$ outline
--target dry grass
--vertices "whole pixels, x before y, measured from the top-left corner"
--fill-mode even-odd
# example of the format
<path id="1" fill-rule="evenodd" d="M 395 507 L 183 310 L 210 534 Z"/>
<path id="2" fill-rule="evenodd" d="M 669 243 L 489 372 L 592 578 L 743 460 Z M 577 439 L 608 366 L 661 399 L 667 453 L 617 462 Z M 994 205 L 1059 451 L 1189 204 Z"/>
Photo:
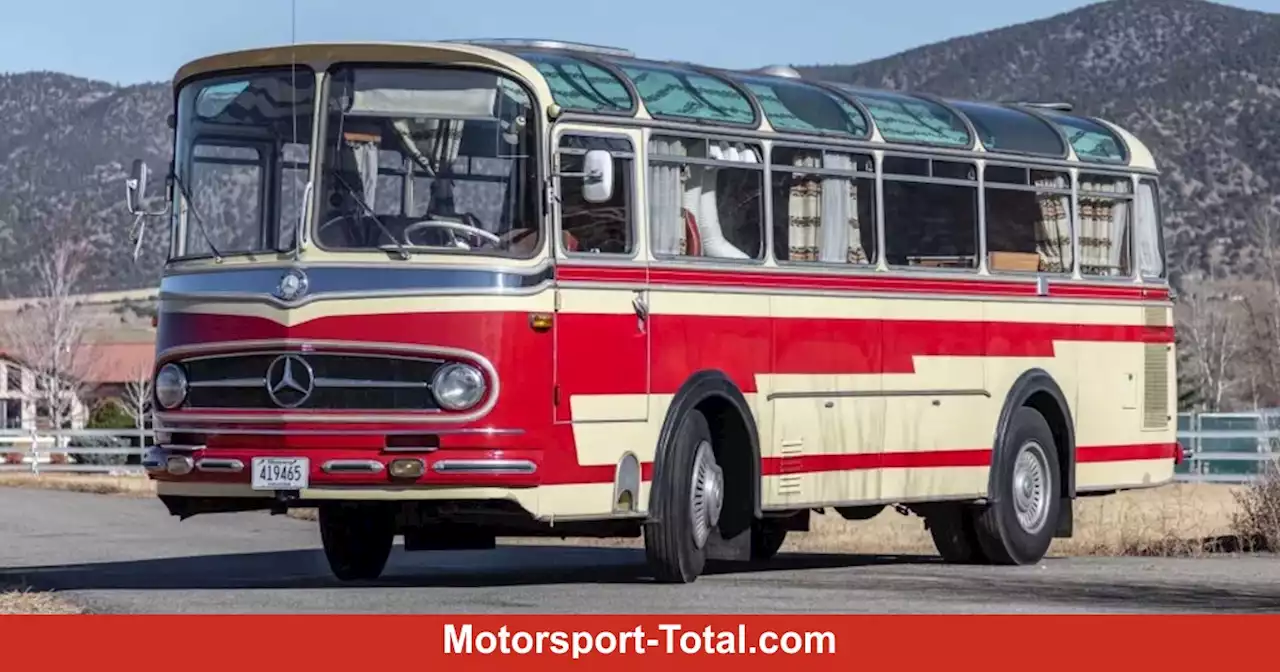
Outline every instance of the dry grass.
<path id="1" fill-rule="evenodd" d="M 38 475 L 27 473 L 10 472 L 0 474 L 0 487 L 9 487 L 54 490 L 139 497 L 153 497 L 155 492 L 155 484 L 145 476 L 47 473 Z"/>
<path id="2" fill-rule="evenodd" d="M 1055 540 L 1050 556 L 1114 556 L 1131 555 L 1190 556 L 1239 549 L 1249 550 L 1280 549 L 1280 468 L 1273 478 L 1253 487 L 1216 484 L 1176 484 L 1077 500 L 1074 538 Z M 825 515 L 812 515 L 810 532 L 790 534 L 781 552 L 811 552 L 877 554 L 932 554 L 936 552 L 921 519 L 888 509 L 868 521 L 846 521 L 831 510 Z M 27 487 L 140 497 L 154 496 L 154 484 L 145 477 L 48 474 L 0 474 L 0 486 Z M 606 539 L 511 538 L 500 542 L 518 544 L 566 544 L 640 548 L 640 538 Z M 299 520 L 316 521 L 315 509 L 292 509 L 288 515 Z"/>
<path id="3" fill-rule="evenodd" d="M 77 614 L 85 613 L 84 609 L 49 592 L 32 591 L 27 589 L 17 590 L 0 591 L 0 615 L 54 615 Z"/>
<path id="4" fill-rule="evenodd" d="M 1232 519 L 1232 526 L 1235 536 L 1242 540 L 1242 546 L 1247 550 L 1280 551 L 1280 464 L 1269 462 L 1263 468 L 1263 477 L 1235 494 L 1237 508 Z"/>

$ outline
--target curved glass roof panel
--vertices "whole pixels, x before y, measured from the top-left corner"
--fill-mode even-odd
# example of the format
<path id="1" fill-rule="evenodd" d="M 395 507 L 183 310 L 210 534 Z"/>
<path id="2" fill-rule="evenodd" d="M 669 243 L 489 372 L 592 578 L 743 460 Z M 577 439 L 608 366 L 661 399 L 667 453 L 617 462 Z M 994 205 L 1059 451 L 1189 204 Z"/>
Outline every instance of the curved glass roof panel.
<path id="1" fill-rule="evenodd" d="M 621 79 L 602 67 L 573 57 L 552 53 L 530 52 L 519 52 L 517 55 L 533 64 L 546 81 L 551 91 L 554 101 L 563 108 L 588 112 L 629 113 L 634 110 L 635 104 L 632 96 Z"/>
<path id="2" fill-rule="evenodd" d="M 947 101 L 966 116 L 976 129 L 980 140 L 989 151 L 1036 155 L 1063 158 L 1068 154 L 1062 136 L 1051 124 L 1028 112 L 999 105 L 966 101 Z"/>
<path id="3" fill-rule="evenodd" d="M 869 124 L 860 110 L 849 102 L 816 86 L 774 77 L 735 75 L 735 79 L 746 87 L 757 99 L 767 119 L 775 129 L 814 133 L 826 132 L 862 138 L 869 134 Z"/>
<path id="4" fill-rule="evenodd" d="M 1128 160 L 1127 152 L 1121 139 L 1104 126 L 1088 119 L 1047 110 L 1042 112 L 1055 122 L 1063 131 L 1079 159 L 1084 162 L 1125 164 Z"/>
<path id="5" fill-rule="evenodd" d="M 754 126 L 757 122 L 755 111 L 747 96 L 724 80 L 690 69 L 637 61 L 613 59 L 612 63 L 621 69 L 631 81 L 649 113 L 658 118 L 688 119 L 739 126 Z"/>
<path id="6" fill-rule="evenodd" d="M 872 90 L 846 85 L 837 85 L 841 89 L 847 91 L 866 107 L 878 129 L 886 141 L 952 147 L 969 147 L 972 143 L 970 132 L 962 119 L 946 107 L 930 100 L 887 91 Z"/>

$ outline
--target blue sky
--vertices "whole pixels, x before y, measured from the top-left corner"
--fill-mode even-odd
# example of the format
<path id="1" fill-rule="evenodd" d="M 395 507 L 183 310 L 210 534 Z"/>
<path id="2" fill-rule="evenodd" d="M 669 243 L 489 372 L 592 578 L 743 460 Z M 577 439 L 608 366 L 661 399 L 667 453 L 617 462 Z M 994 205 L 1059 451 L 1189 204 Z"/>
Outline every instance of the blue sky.
<path id="1" fill-rule="evenodd" d="M 446 2 L 423 0 L 296 0 L 298 41 L 366 40 L 424 40 L 472 37 L 548 37 L 629 47 L 643 56 L 685 60 L 732 68 L 751 67 L 776 62 L 811 63 L 852 63 L 876 58 L 939 40 L 1042 18 L 1088 4 L 1087 0 L 873 0 L 721 0 L 717 2 L 690 0 L 593 0 L 562 3 L 531 0 L 469 0 Z M 168 80 L 182 63 L 209 53 L 290 42 L 290 0 L 11 0 L 0 15 L 0 72 L 52 70 L 124 84 Z M 1280 13 L 1280 0 L 1230 0 L 1225 4 Z M 790 24 L 774 7 L 781 6 L 797 13 Z"/>

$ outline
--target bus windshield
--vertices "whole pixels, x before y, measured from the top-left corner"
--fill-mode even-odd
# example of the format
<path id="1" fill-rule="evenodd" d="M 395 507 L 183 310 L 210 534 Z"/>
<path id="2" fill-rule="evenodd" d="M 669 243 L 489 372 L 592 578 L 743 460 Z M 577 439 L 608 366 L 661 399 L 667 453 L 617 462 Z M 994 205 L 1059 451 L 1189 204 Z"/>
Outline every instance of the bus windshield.
<path id="1" fill-rule="evenodd" d="M 204 77 L 185 83 L 178 94 L 174 162 L 174 255 L 185 257 L 288 251 L 292 247 L 305 196 L 314 112 L 314 74 L 304 67 L 286 68 Z"/>
<path id="2" fill-rule="evenodd" d="M 527 91 L 512 79 L 476 69 L 406 66 L 337 66 L 331 70 L 325 109 L 327 117 L 319 186 L 321 191 L 315 237 L 318 248 L 334 251 L 390 251 L 407 256 L 420 253 L 455 253 L 528 258 L 541 246 L 541 230 L 536 213 L 537 176 L 531 99 Z"/>

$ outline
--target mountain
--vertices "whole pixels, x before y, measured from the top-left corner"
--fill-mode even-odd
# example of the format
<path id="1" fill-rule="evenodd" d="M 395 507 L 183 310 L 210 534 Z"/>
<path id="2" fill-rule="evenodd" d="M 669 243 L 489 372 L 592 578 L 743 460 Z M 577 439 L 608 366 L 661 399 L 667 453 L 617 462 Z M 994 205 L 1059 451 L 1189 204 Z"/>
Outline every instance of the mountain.
<path id="1" fill-rule="evenodd" d="M 1242 274 L 1252 271 L 1243 227 L 1266 205 L 1280 205 L 1280 15 L 1239 9 L 1197 0 L 1111 0 L 1040 20 L 941 42 L 862 64 L 796 66 L 807 75 L 842 82 L 979 99 L 1069 101 L 1081 113 L 1104 117 L 1127 127 L 1151 147 L 1164 173 L 1162 190 L 1167 242 L 1175 266 Z M 130 159 L 144 157 L 155 170 L 167 164 L 171 134 L 165 123 L 171 97 L 166 83 L 123 87 L 49 72 L 0 75 L 0 297 L 24 294 L 32 284 L 32 254 L 57 234 L 88 241 L 94 251 L 83 291 L 102 291 L 155 286 L 168 238 L 153 220 L 142 257 L 134 264 L 128 237 L 132 219 L 125 210 L 123 181 Z M 215 224 L 219 213 L 205 213 Z"/>
<path id="2" fill-rule="evenodd" d="M 1171 266 L 1184 270 L 1207 270 L 1211 264 L 1227 274 L 1253 271 L 1245 228 L 1263 208 L 1280 206 L 1280 14 L 1249 11 L 1198 0 L 1112 0 L 1041 20 L 941 42 L 862 64 L 796 67 L 802 74 L 840 82 L 987 100 L 1071 102 L 1078 113 L 1105 118 L 1126 127 L 1150 147 L 1162 172 L 1161 194 Z"/>

